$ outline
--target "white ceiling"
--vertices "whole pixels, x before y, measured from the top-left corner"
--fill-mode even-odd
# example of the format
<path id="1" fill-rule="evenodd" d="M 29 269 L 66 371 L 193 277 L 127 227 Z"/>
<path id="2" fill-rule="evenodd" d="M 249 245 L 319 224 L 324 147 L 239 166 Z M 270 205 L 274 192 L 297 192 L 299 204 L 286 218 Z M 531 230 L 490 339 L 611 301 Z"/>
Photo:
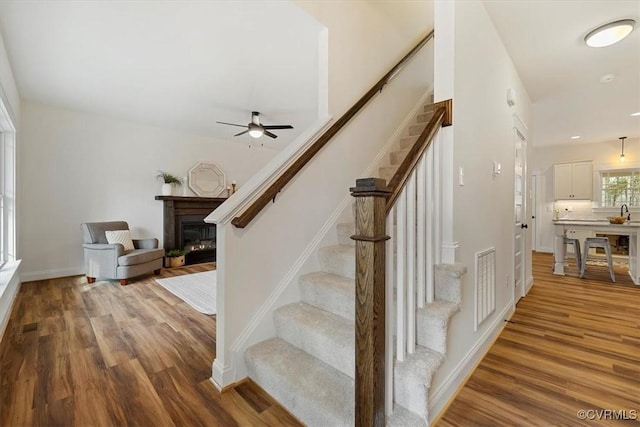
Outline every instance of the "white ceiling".
<path id="1" fill-rule="evenodd" d="M 262 122 L 269 124 L 292 124 L 296 129 L 278 131 L 279 139 L 261 138 L 267 147 L 282 148 L 318 118 L 318 34 L 322 26 L 289 1 L 40 1 L 0 0 L 0 25 L 21 96 L 26 99 L 75 110 L 87 111 L 229 140 L 240 128 L 218 125 L 216 121 L 248 124 L 251 110 L 261 111 Z M 584 35 L 598 25 L 621 18 L 634 18 L 640 26 L 640 0 L 621 1 L 531 0 L 483 0 L 486 7 L 533 101 L 532 143 L 534 147 L 561 144 L 580 144 L 615 140 L 619 137 L 640 138 L 640 117 L 629 117 L 630 113 L 640 111 L 640 28 L 619 44 L 601 49 L 588 48 L 583 41 Z M 601 84 L 600 77 L 612 73 L 617 77 L 612 83 Z M 250 141 L 248 134 L 234 139 L 244 143 Z M 573 134 L 583 137 L 576 142 L 569 139 Z"/>
<path id="2" fill-rule="evenodd" d="M 214 123 L 218 121 L 246 124 L 250 121 L 250 111 L 259 111 L 264 124 L 293 124 L 294 130 L 275 131 L 279 139 L 261 138 L 265 146 L 282 148 L 318 119 L 318 69 L 319 65 L 318 34 L 323 26 L 290 2 L 239 1 L 35 1 L 0 0 L 0 26 L 21 97 L 50 105 L 101 114 L 228 140 L 243 129 Z M 251 137 L 244 135 L 234 140 L 248 144 Z"/>
<path id="3" fill-rule="evenodd" d="M 587 1 L 565 0 L 483 0 L 486 8 L 512 59 L 533 103 L 533 124 L 532 135 L 534 147 L 562 144 L 577 144 L 613 141 L 622 136 L 640 138 L 640 117 L 630 117 L 631 113 L 640 111 L 640 1 L 591 0 Z M 591 30 L 605 23 L 625 18 L 636 19 L 636 29 L 620 43 L 606 48 L 591 48 L 584 45 L 584 36 Z M 600 83 L 600 77 L 615 73 L 615 81 L 606 84 Z M 574 135 L 581 135 L 580 139 L 574 142 L 569 138 Z"/>

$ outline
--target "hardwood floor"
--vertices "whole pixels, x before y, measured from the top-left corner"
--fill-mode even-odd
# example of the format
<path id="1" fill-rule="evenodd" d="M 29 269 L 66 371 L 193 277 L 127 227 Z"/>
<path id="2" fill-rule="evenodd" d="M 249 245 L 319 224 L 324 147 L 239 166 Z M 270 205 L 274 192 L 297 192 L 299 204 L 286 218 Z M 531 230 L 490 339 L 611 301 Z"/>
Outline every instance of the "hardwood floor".
<path id="1" fill-rule="evenodd" d="M 142 276 L 123 288 L 117 281 L 98 281 L 88 285 L 84 276 L 24 283 L 20 290 L 4 337 L 0 343 L 0 426 L 197 426 L 300 426 L 299 422 L 251 381 L 220 394 L 210 382 L 212 361 L 215 357 L 215 316 L 202 315 L 154 282 L 154 276 Z M 160 278 L 214 269 L 214 264 L 202 264 L 170 270 L 163 269 Z"/>
<path id="2" fill-rule="evenodd" d="M 301 424 L 253 383 L 246 382 L 220 395 L 209 381 L 215 350 L 215 317 L 200 314 L 154 282 L 153 276 L 145 276 L 122 288 L 117 281 L 98 281 L 90 286 L 84 277 L 78 277 L 23 283 L 4 337 L 0 344 L 0 426 L 291 426 Z M 640 424 L 640 287 L 632 285 L 626 271 L 616 270 L 617 284 L 610 281 L 605 267 L 590 266 L 584 279 L 578 279 L 575 264 L 571 264 L 565 277 L 552 275 L 550 254 L 535 254 L 533 259 L 535 284 L 528 296 L 521 300 L 512 319 L 436 426 L 592 426 Z M 162 271 L 161 277 L 209 270 L 213 265 L 200 265 Z M 580 420 L 578 410 L 593 410 L 586 415 L 597 419 Z M 613 421 L 620 414 L 637 420 Z M 598 414 L 595 410 L 627 411 Z"/>
<path id="3" fill-rule="evenodd" d="M 606 267 L 588 266 L 584 279 L 579 279 L 575 263 L 570 266 L 567 276 L 554 276 L 551 271 L 552 258 L 550 254 L 533 253 L 534 286 L 527 296 L 520 301 L 511 320 L 460 392 L 436 425 L 440 427 L 457 426 L 563 426 L 640 425 L 640 287 L 633 285 L 626 271 L 616 269 L 616 284 L 610 281 Z M 586 411 L 586 420 L 579 418 L 580 410 Z M 620 417 L 627 417 L 628 421 L 620 421 Z M 601 410 L 616 411 L 608 413 Z"/>

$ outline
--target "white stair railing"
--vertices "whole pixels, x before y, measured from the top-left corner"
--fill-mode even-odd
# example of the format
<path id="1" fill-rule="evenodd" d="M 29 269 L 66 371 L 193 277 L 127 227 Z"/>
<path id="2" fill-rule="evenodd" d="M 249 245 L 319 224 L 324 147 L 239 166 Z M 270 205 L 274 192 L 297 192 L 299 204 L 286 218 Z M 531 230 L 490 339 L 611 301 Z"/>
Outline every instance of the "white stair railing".
<path id="1" fill-rule="evenodd" d="M 413 145 L 389 182 L 379 178 L 359 178 L 350 193 L 356 199 L 355 234 L 351 237 L 356 241 L 355 260 L 355 291 L 355 349 L 355 423 L 357 427 L 382 426 L 386 417 L 392 414 L 394 401 L 394 367 L 416 351 L 417 333 L 417 310 L 435 299 L 435 265 L 440 262 L 442 210 L 440 183 L 445 181 L 442 176 L 440 127 L 451 125 L 452 100 L 435 103 L 433 116 Z"/>
<path id="2" fill-rule="evenodd" d="M 437 134 L 432 143 L 422 155 L 417 166 L 410 175 L 403 190 L 390 211 L 386 221 L 386 233 L 390 238 L 386 243 L 386 335 L 387 343 L 393 342 L 395 330 L 395 358 L 393 354 L 393 346 L 386 346 L 385 364 L 386 379 L 385 406 L 387 415 L 391 414 L 393 407 L 393 372 L 395 361 L 403 362 L 407 355 L 415 352 L 416 342 L 416 314 L 418 309 L 433 301 L 435 297 L 435 265 L 440 262 L 441 232 L 440 234 L 442 205 L 436 183 L 442 182 L 441 168 L 437 167 L 440 152 L 440 139 Z"/>

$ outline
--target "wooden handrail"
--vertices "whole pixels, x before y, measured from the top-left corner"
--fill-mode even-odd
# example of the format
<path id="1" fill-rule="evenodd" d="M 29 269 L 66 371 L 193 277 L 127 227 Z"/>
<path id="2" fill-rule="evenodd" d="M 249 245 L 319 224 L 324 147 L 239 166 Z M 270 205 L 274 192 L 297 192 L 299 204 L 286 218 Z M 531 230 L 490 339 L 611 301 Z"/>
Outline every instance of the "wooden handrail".
<path id="1" fill-rule="evenodd" d="M 440 127 L 450 126 L 452 123 L 452 99 L 433 104 L 435 110 L 433 116 L 408 153 L 389 182 L 387 186 L 391 193 L 387 201 L 386 213 L 389 214 L 395 202 L 404 188 L 409 177 L 417 165 L 422 155 L 430 145 L 435 135 Z"/>
<path id="2" fill-rule="evenodd" d="M 232 224 L 238 228 L 245 228 L 271 200 L 274 200 L 276 196 L 307 163 L 377 94 L 381 92 L 383 88 L 408 62 L 434 35 L 433 29 L 363 96 L 328 129 L 297 159 L 240 215 L 232 220 Z"/>

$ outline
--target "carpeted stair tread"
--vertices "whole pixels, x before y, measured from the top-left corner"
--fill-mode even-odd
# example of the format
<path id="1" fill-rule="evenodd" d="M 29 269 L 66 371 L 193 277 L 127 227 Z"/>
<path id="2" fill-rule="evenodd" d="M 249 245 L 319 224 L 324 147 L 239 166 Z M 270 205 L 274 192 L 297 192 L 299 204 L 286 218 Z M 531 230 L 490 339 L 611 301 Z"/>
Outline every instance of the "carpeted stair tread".
<path id="1" fill-rule="evenodd" d="M 354 321 L 355 301 L 355 281 L 346 277 L 324 272 L 313 272 L 300 277 L 299 281 L 302 301 L 308 304 Z"/>
<path id="2" fill-rule="evenodd" d="M 346 223 L 341 223 L 337 224 L 336 228 L 337 230 L 338 242 L 340 245 L 349 246 L 355 247 L 355 241 L 351 237 L 355 231 L 355 227 L 353 222 Z"/>
<path id="3" fill-rule="evenodd" d="M 348 278 L 355 279 L 355 249 L 353 246 L 339 245 L 321 247 L 318 251 L 318 255 L 320 262 L 321 270 L 325 272 L 343 276 Z"/>
<path id="4" fill-rule="evenodd" d="M 272 338 L 250 347 L 245 353 L 245 359 L 250 377 L 301 421 L 310 427 L 345 426 L 354 426 L 354 380 L 294 346 L 279 338 Z"/>
<path id="5" fill-rule="evenodd" d="M 354 322 L 343 317 L 328 312 L 304 303 L 293 303 L 283 306 L 274 312 L 274 320 L 277 336 L 324 362 L 348 376 L 353 377 L 355 373 L 355 326 Z"/>
<path id="6" fill-rule="evenodd" d="M 436 299 L 433 303 L 426 304 L 424 308 L 418 308 L 416 314 L 417 320 L 416 324 L 417 328 L 417 343 L 441 354 L 446 354 L 446 348 L 448 325 L 451 317 L 460 311 L 460 304 L 449 301 Z"/>
<path id="7" fill-rule="evenodd" d="M 394 405 L 393 413 L 388 417 L 386 423 L 386 427 L 428 427 L 428 424 L 421 418 L 415 414 L 404 408 L 398 405 Z"/>
<path id="8" fill-rule="evenodd" d="M 394 381 L 395 385 L 394 390 L 394 401 L 398 404 L 421 417 L 425 420 L 428 420 L 428 395 L 432 380 L 438 368 L 441 366 L 445 359 L 443 355 L 420 345 L 416 345 L 415 353 L 405 355 L 405 360 L 401 362 L 395 360 Z"/>

